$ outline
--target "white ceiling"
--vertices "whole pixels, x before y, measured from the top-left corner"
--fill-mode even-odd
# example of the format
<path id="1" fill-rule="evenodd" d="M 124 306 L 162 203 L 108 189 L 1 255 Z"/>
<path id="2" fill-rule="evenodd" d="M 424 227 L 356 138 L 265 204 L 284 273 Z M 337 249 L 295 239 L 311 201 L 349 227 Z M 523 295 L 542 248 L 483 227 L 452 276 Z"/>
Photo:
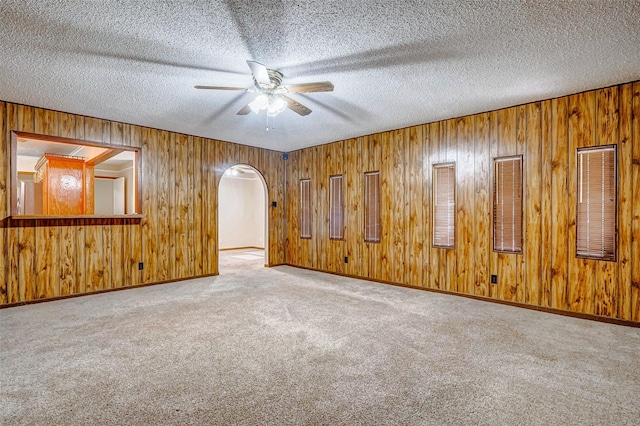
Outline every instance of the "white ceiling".
<path id="1" fill-rule="evenodd" d="M 640 79 L 640 0 L 424 1 L 361 0 L 356 3 L 342 0 L 184 1 L 124 0 L 118 1 L 60 0 L 3 0 L 0 4 L 0 99 L 283 151 L 524 103 Z M 304 118 L 288 110 L 277 117 L 274 130 L 266 131 L 266 115 L 236 116 L 236 112 L 253 98 L 249 93 L 196 90 L 193 85 L 253 86 L 246 59 L 259 61 L 284 73 L 284 84 L 329 80 L 335 84 L 335 92 L 290 95 L 314 111 Z"/>

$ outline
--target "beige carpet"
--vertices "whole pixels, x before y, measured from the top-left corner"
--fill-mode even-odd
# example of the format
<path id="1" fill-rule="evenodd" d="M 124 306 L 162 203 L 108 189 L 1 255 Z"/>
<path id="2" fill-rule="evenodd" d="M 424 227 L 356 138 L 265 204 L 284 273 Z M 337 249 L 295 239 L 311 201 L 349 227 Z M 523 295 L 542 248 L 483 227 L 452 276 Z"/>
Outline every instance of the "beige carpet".
<path id="1" fill-rule="evenodd" d="M 209 278 L 0 310 L 0 424 L 56 425 L 71 424 L 373 424 L 640 425 L 640 330 L 530 311 L 501 305 L 338 277 L 286 267 L 256 269 Z"/>
<path id="2" fill-rule="evenodd" d="M 225 250 L 219 251 L 219 271 L 220 275 L 225 275 L 231 273 L 235 273 L 245 271 L 251 269 L 263 269 L 266 262 L 264 257 L 265 251 L 257 249 L 238 249 L 236 250 Z"/>

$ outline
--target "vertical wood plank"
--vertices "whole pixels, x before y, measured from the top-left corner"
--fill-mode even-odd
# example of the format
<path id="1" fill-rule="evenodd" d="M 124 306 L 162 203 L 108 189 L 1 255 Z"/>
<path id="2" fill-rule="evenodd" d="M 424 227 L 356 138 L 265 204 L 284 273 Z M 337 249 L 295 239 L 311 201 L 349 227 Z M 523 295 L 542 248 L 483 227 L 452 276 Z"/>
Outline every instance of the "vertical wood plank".
<path id="1" fill-rule="evenodd" d="M 206 173 L 206 166 L 203 160 L 204 153 L 203 144 L 203 139 L 198 137 L 193 137 L 193 150 L 194 154 L 193 159 L 194 174 L 193 179 L 193 238 L 192 236 L 193 250 L 192 275 L 198 276 L 203 275 L 204 271 L 203 262 L 204 239 L 203 222 L 205 215 L 203 204 L 203 189 L 204 185 L 203 174 Z"/>
<path id="2" fill-rule="evenodd" d="M 103 227 L 100 220 L 96 219 L 89 219 L 85 228 L 85 243 L 84 247 L 86 267 L 86 291 L 91 292 L 104 289 L 104 238 Z"/>
<path id="3" fill-rule="evenodd" d="M 619 144 L 619 107 L 618 90 L 617 86 L 596 91 L 596 104 L 595 119 L 596 123 L 595 136 L 595 145 Z M 617 317 L 618 309 L 618 264 L 615 262 L 599 262 L 596 270 L 594 312 L 597 315 L 612 317 Z M 617 204 L 620 205 L 620 199 Z"/>
<path id="4" fill-rule="evenodd" d="M 171 173 L 171 168 L 173 164 L 172 147 L 169 140 L 169 133 L 165 131 L 158 131 L 158 159 L 157 168 L 158 172 L 157 181 L 158 185 L 157 202 L 157 212 L 156 227 L 158 250 L 157 262 L 158 268 L 158 280 L 161 281 L 171 279 L 171 252 L 170 245 L 173 240 L 170 217 L 171 213 L 170 206 L 170 186 L 173 175 Z"/>
<path id="5" fill-rule="evenodd" d="M 112 232 L 113 228 L 113 220 L 109 219 L 100 221 L 102 232 L 102 253 L 103 257 L 101 264 L 103 273 L 102 284 L 102 289 L 109 289 L 113 287 L 113 250 L 114 250 L 112 237 L 113 238 Z"/>
<path id="6" fill-rule="evenodd" d="M 389 176 L 389 180 L 391 184 L 389 187 L 388 210 L 387 214 L 391 217 L 389 231 L 390 239 L 388 247 L 391 264 L 389 279 L 397 283 L 405 283 L 405 243 L 408 239 L 405 216 L 405 212 L 409 210 L 406 196 L 405 177 L 405 154 L 407 151 L 404 134 L 403 130 L 396 130 L 390 133 L 390 149 L 392 169 Z"/>
<path id="7" fill-rule="evenodd" d="M 474 168 L 474 154 L 473 117 L 467 116 L 457 120 L 458 153 L 457 157 L 458 181 L 458 190 L 456 210 L 457 234 L 456 239 L 458 291 L 467 294 L 474 294 L 474 270 L 475 266 L 474 245 L 475 226 L 474 187 L 476 176 Z"/>
<path id="8" fill-rule="evenodd" d="M 570 227 L 569 218 L 569 136 L 568 132 L 569 120 L 569 101 L 568 97 L 551 100 L 551 134 L 552 168 L 551 205 L 554 231 L 551 236 L 551 290 L 552 294 L 551 307 L 558 309 L 566 310 L 568 305 L 569 251 L 569 231 Z"/>
<path id="9" fill-rule="evenodd" d="M 541 215 L 540 219 L 541 247 L 540 251 L 541 255 L 540 291 L 541 299 L 540 304 L 544 307 L 551 307 L 552 303 L 552 229 L 553 225 L 552 206 L 552 144 L 551 140 L 552 134 L 552 108 L 551 101 L 545 101 L 541 103 L 541 131 L 540 135 L 541 157 Z"/>
<path id="10" fill-rule="evenodd" d="M 76 115 L 60 112 L 58 114 L 59 132 L 59 136 L 63 137 L 74 138 L 76 137 Z"/>
<path id="11" fill-rule="evenodd" d="M 102 120 L 90 117 L 84 117 L 84 136 L 81 138 L 88 141 L 101 142 L 103 141 L 103 125 Z"/>
<path id="12" fill-rule="evenodd" d="M 617 317 L 626 320 L 631 320 L 631 301 L 632 251 L 632 237 L 633 207 L 634 203 L 632 186 L 633 166 L 633 136 L 632 132 L 633 110 L 633 84 L 620 85 L 619 102 L 620 130 L 618 150 L 618 173 L 619 179 L 618 184 L 619 228 L 619 248 L 618 257 L 619 261 L 618 296 L 618 302 Z"/>
<path id="13" fill-rule="evenodd" d="M 62 220 L 59 228 L 60 236 L 60 244 L 59 248 L 60 256 L 60 295 L 69 295 L 79 293 L 76 281 L 76 271 L 80 266 L 77 262 L 77 245 L 75 220 Z"/>
<path id="14" fill-rule="evenodd" d="M 157 172 L 158 144 L 158 133 L 156 129 L 143 128 L 141 133 L 143 165 L 143 183 L 144 187 L 143 198 L 143 217 L 141 221 L 142 253 L 143 269 L 141 283 L 146 283 L 158 281 L 157 265 L 158 247 L 156 231 L 157 227 L 158 204 L 157 197 L 157 181 L 159 177 Z"/>
<path id="15" fill-rule="evenodd" d="M 446 283 L 445 288 L 450 291 L 459 292 L 459 281 L 457 273 L 457 264 L 458 258 L 456 250 L 460 242 L 458 239 L 458 231 L 459 226 L 457 217 L 454 218 L 455 228 L 455 249 L 442 250 L 442 256 L 441 260 L 444 261 L 443 266 L 446 271 L 444 277 Z M 446 146 L 447 152 L 446 156 L 447 160 L 456 163 L 455 172 L 455 190 L 456 208 L 458 203 L 460 184 L 459 185 L 460 169 L 458 158 L 458 146 L 457 123 L 457 119 L 446 120 L 447 126 L 447 135 L 443 142 L 446 140 Z"/>
<path id="16" fill-rule="evenodd" d="M 525 270 L 524 286 L 525 294 L 524 303 L 535 305 L 540 305 L 541 297 L 541 282 L 542 254 L 541 250 L 543 245 L 541 224 L 542 204 L 542 179 L 541 114 L 541 104 L 537 102 L 526 106 L 526 143 L 524 155 L 527 163 L 523 166 L 526 173 L 524 183 L 526 188 L 524 192 L 525 198 L 523 213 L 523 240 L 524 258 L 526 262 L 523 266 Z"/>
<path id="17" fill-rule="evenodd" d="M 9 162 L 10 148 L 10 130 L 8 127 L 8 119 L 4 119 L 9 115 L 6 103 L 1 101 L 0 102 L 0 137 L 3 141 L 0 145 L 0 171 L 0 216 L 3 218 L 10 214 L 10 166 Z"/>
<path id="18" fill-rule="evenodd" d="M 36 291 L 34 296 L 36 299 L 56 297 L 60 295 L 59 280 L 60 276 L 59 269 L 60 263 L 59 259 L 58 240 L 58 227 L 56 221 L 37 220 L 35 230 L 35 269 L 36 273 L 35 278 Z"/>
<path id="19" fill-rule="evenodd" d="M 174 241 L 172 245 L 172 266 L 174 270 L 171 276 L 172 279 L 188 277 L 189 271 L 189 264 L 190 260 L 188 246 L 188 227 L 187 220 L 189 212 L 189 208 L 187 196 L 189 192 L 188 188 L 190 177 L 188 162 L 189 149 L 187 143 L 187 136 L 178 133 L 173 141 L 175 145 L 172 157 L 175 161 L 175 166 L 173 171 L 174 181 L 170 188 L 172 193 L 171 206 L 172 204 L 171 217 L 174 224 Z"/>
<path id="20" fill-rule="evenodd" d="M 424 183 L 423 168 L 423 143 L 422 126 L 414 126 L 409 129 L 409 139 L 408 143 L 409 159 L 408 165 L 409 181 L 409 217 L 408 268 L 408 277 L 407 284 L 422 287 L 426 284 L 423 281 L 423 246 L 428 243 L 423 240 L 425 223 L 423 205 L 423 187 Z"/>
<path id="21" fill-rule="evenodd" d="M 362 233 L 361 218 L 362 214 L 361 209 L 362 202 L 361 197 L 363 193 L 361 177 L 363 173 L 361 162 L 362 155 L 361 138 L 346 140 L 345 147 L 345 218 L 346 228 L 345 232 L 346 244 L 346 255 L 348 259 L 345 272 L 350 275 L 362 276 L 363 274 L 361 267 L 364 261 L 361 250 Z"/>
<path id="22" fill-rule="evenodd" d="M 35 270 L 36 266 L 35 262 L 36 248 L 34 244 L 35 240 L 35 221 L 23 221 L 23 225 L 18 231 L 19 240 L 18 245 L 18 257 L 17 261 L 18 269 L 18 301 L 28 301 L 37 299 Z"/>
<path id="23" fill-rule="evenodd" d="M 475 183 L 475 222 L 474 247 L 475 255 L 474 259 L 475 283 L 475 294 L 481 296 L 489 296 L 490 254 L 492 250 L 492 214 L 490 177 L 491 173 L 490 139 L 489 132 L 490 123 L 488 113 L 476 115 L 476 132 L 474 161 Z"/>
<path id="24" fill-rule="evenodd" d="M 632 321 L 640 322 L 640 207 L 637 200 L 640 200 L 640 82 L 633 83 L 632 117 L 633 160 L 632 181 L 631 185 L 633 193 L 631 197 L 634 201 L 633 214 L 631 226 L 631 257 L 632 261 L 631 270 L 631 317 Z"/>

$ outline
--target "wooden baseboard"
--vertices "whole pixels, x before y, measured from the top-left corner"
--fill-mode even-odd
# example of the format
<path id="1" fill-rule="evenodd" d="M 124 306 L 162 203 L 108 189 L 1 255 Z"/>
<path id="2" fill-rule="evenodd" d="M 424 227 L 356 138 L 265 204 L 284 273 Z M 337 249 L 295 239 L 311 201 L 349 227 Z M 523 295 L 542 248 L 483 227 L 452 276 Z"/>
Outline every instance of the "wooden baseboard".
<path id="1" fill-rule="evenodd" d="M 194 279 L 210 277 L 220 275 L 218 274 L 207 274 L 192 277 L 168 280 L 156 282 L 139 284 L 128 286 L 94 291 L 54 297 L 48 298 L 37 299 L 0 305 L 0 309 L 8 308 L 54 301 L 101 294 L 113 292 L 122 290 L 126 290 L 145 287 L 165 284 Z"/>
<path id="2" fill-rule="evenodd" d="M 640 323 L 631 321 L 595 315 L 562 310 L 553 308 L 549 308 L 517 302 L 502 300 L 481 296 L 471 295 L 464 293 L 455 292 L 438 289 L 420 287 L 411 285 L 376 279 L 329 271 L 322 270 L 311 268 L 290 264 L 285 264 L 287 266 L 346 277 L 385 284 L 443 294 L 459 296 L 476 300 L 495 303 L 548 313 L 558 315 L 601 322 L 636 328 L 640 328 Z"/>

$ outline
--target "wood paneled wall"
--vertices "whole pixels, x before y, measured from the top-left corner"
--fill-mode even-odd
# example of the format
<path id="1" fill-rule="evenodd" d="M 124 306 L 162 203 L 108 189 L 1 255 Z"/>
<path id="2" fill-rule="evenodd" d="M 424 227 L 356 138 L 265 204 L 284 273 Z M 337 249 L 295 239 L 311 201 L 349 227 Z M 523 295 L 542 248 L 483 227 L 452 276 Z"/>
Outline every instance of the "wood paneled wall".
<path id="1" fill-rule="evenodd" d="M 251 165 L 261 172 L 267 184 L 269 201 L 277 201 L 278 208 L 269 208 L 269 264 L 274 265 L 284 263 L 284 162 L 279 152 L 65 113 L 0 101 L 0 134 L 2 139 L 0 157 L 0 305 L 162 281 L 217 274 L 217 206 L 218 184 L 223 172 L 231 165 L 242 163 Z M 9 219 L 10 155 L 10 131 L 19 131 L 142 148 L 142 219 L 91 219 L 23 220 Z M 138 272 L 138 262 L 144 262 L 144 269 Z"/>
<path id="2" fill-rule="evenodd" d="M 286 259 L 289 264 L 320 270 L 539 306 L 639 322 L 640 314 L 640 83 L 636 82 L 535 103 L 336 142 L 292 152 L 287 163 L 287 226 Z M 607 262 L 576 258 L 576 147 L 618 144 L 618 262 Z M 495 253 L 492 249 L 492 207 L 493 157 L 517 154 L 524 157 L 524 249 L 522 254 Z M 431 219 L 432 163 L 456 162 L 456 250 L 432 248 Z M 363 243 L 363 173 L 381 170 L 382 243 Z M 345 240 L 329 240 L 328 211 L 328 181 L 332 174 L 343 174 L 345 185 Z M 312 178 L 312 239 L 300 239 L 298 230 L 299 182 L 302 178 Z M 489 283 L 491 274 L 498 274 L 498 285 Z"/>

